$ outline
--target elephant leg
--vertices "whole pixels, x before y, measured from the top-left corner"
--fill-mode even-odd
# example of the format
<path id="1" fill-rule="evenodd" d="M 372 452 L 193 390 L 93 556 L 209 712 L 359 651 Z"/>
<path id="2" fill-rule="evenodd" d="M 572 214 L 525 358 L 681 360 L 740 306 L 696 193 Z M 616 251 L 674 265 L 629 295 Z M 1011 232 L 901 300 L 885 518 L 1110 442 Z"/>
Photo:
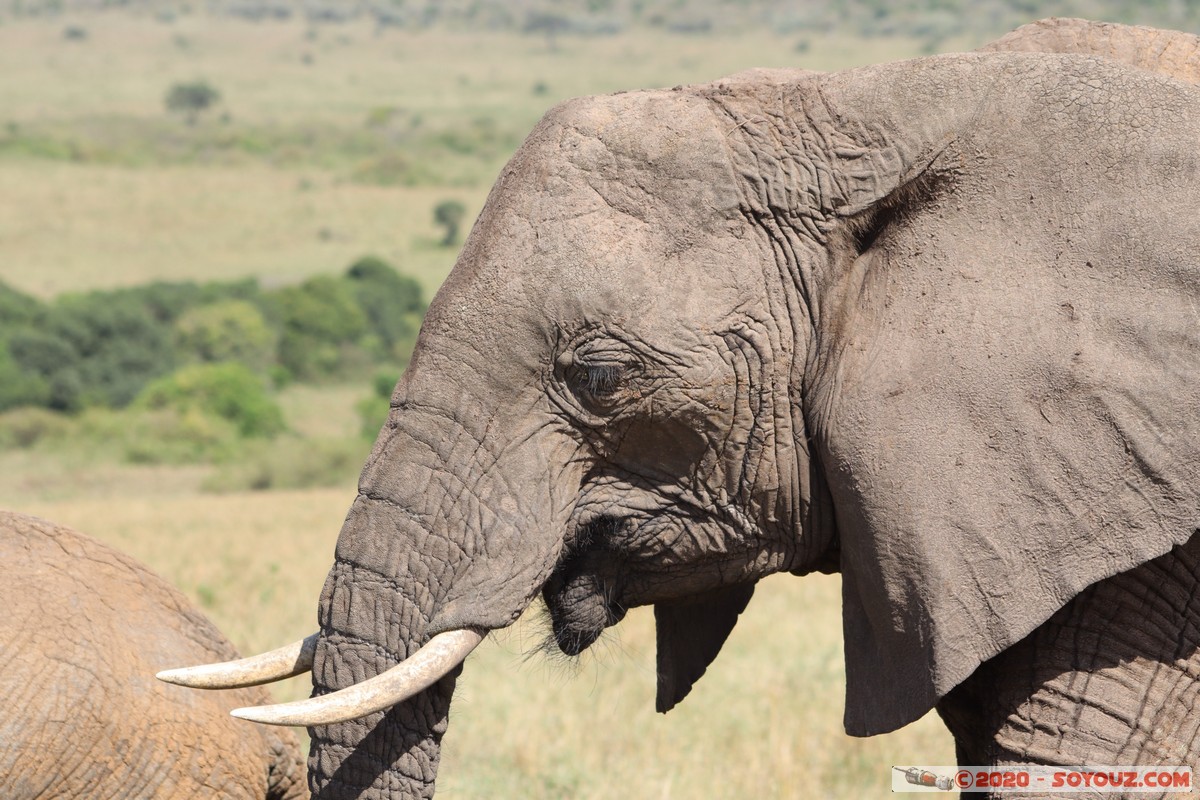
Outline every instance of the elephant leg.
<path id="1" fill-rule="evenodd" d="M 1200 759 L 1200 544 L 1200 534 L 1161 557 L 1090 586 L 1019 643 L 980 666 L 973 675 L 939 702 L 937 709 L 956 740 L 960 765 L 1195 765 Z"/>

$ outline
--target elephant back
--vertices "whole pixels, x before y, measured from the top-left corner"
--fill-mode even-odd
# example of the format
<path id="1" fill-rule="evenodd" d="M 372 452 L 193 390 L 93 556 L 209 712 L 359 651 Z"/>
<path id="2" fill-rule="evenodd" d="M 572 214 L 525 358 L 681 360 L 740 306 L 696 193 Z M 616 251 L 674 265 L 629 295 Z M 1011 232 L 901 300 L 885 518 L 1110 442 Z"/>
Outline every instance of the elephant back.
<path id="1" fill-rule="evenodd" d="M 1183 32 L 1069 18 L 1050 18 L 1027 24 L 980 48 L 978 52 L 1038 52 L 1095 55 L 1192 84 L 1200 83 L 1200 37 Z"/>
<path id="2" fill-rule="evenodd" d="M 236 650 L 212 623 L 177 590 L 134 559 L 77 532 L 35 517 L 0 511 L 0 564 L 4 564 L 4 579 L 0 581 L 0 660 L 0 695 L 7 699 L 0 713 L 0 782 L 10 800 L 27 797 L 220 798 L 282 798 L 302 796 L 303 773 L 297 742 L 289 731 L 266 730 L 234 720 L 227 712 L 234 707 L 270 701 L 265 691 L 259 688 L 204 694 L 157 682 L 155 672 L 178 665 L 236 658 Z"/>

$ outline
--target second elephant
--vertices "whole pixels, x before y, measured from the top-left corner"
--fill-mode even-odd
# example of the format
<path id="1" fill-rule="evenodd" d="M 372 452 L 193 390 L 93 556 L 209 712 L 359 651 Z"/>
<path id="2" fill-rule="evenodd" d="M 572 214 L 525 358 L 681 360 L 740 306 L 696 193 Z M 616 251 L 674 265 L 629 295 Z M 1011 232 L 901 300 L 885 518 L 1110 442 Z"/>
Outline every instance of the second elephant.
<path id="1" fill-rule="evenodd" d="M 215 626 L 179 592 L 135 560 L 79 533 L 35 517 L 0 511 L 0 611 L 0 794 L 6 800 L 80 800 L 91 798 L 134 800 L 296 800 L 307 796 L 298 745 L 290 731 L 250 727 L 231 718 L 227 711 L 236 704 L 268 701 L 263 689 L 241 689 L 233 696 L 191 693 L 154 680 L 156 671 L 181 661 L 236 658 L 237 653 Z"/>

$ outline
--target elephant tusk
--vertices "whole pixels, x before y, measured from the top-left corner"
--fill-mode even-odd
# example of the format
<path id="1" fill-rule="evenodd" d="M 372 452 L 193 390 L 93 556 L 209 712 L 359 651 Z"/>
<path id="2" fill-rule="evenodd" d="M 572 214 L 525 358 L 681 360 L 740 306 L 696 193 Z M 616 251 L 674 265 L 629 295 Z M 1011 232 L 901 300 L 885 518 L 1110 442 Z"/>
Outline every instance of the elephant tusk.
<path id="1" fill-rule="evenodd" d="M 459 629 L 438 634 L 411 656 L 383 673 L 336 692 L 304 700 L 274 705 L 238 708 L 231 711 L 232 716 L 264 724 L 298 726 L 326 725 L 355 719 L 390 707 L 415 695 L 433 684 L 461 663 L 482 640 L 484 634 L 474 629 Z"/>
<path id="2" fill-rule="evenodd" d="M 262 654 L 233 661 L 159 671 L 156 676 L 160 680 L 177 685 L 205 689 L 225 689 L 252 686 L 277 681 L 307 672 L 312 669 L 318 634 L 314 633 L 306 638 Z"/>

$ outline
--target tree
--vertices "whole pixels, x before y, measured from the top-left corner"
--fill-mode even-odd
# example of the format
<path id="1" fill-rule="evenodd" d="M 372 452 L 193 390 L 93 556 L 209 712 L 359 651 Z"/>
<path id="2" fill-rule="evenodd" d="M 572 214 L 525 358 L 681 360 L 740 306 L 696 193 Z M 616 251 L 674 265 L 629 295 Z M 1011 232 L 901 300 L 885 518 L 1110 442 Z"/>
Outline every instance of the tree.
<path id="1" fill-rule="evenodd" d="M 220 92 L 204 81 L 197 81 L 185 83 L 177 83 L 171 86 L 165 98 L 165 103 L 168 111 L 183 114 L 189 125 L 195 124 L 199 114 L 216 104 L 220 98 Z"/>
<path id="2" fill-rule="evenodd" d="M 37 327 L 18 328 L 7 337 L 9 352 L 23 373 L 43 379 L 49 390 L 47 405 L 53 409 L 75 411 L 91 405 L 125 406 L 152 379 L 171 371 L 174 362 L 169 328 L 154 318 L 133 294 L 97 292 L 79 295 L 67 295 L 57 301 Z"/>
<path id="3" fill-rule="evenodd" d="M 49 386 L 42 376 L 24 370 L 11 356 L 7 342 L 0 340 L 0 411 L 24 405 L 45 405 L 49 398 Z"/>
<path id="4" fill-rule="evenodd" d="M 441 244 L 448 247 L 457 243 L 459 235 L 459 230 L 466 213 L 465 207 L 459 200 L 444 200 L 437 205 L 434 210 L 434 222 L 446 231 Z"/>
<path id="5" fill-rule="evenodd" d="M 0 378 L 16 383 L 21 375 L 22 389 L 5 403 L 13 406 L 31 402 L 58 410 L 76 411 L 82 409 L 84 402 L 85 385 L 79 369 L 80 357 L 72 345 L 62 337 L 50 332 L 29 328 L 16 330 L 9 338 L 6 348 L 14 365 L 0 371 Z"/>
<path id="6" fill-rule="evenodd" d="M 557 36 L 568 31 L 571 27 L 570 22 L 565 16 L 557 13 L 542 11 L 534 11 L 527 15 L 523 29 L 527 33 L 540 33 L 545 36 L 548 49 L 552 51 L 557 50 Z"/>
<path id="7" fill-rule="evenodd" d="M 4 282 L 0 280 L 0 330 L 16 327 L 34 322 L 44 311 L 44 306 L 35 298 L 13 288 Z"/>

